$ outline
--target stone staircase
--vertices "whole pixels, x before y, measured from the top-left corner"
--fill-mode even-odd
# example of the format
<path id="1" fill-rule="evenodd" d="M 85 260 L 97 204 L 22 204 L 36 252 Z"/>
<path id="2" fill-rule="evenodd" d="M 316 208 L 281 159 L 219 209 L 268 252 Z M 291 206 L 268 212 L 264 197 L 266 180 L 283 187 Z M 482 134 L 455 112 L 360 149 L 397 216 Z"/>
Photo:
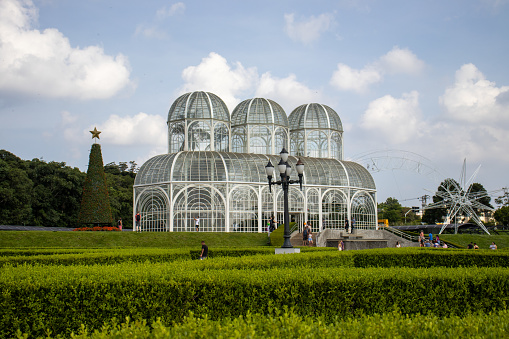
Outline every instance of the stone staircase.
<path id="1" fill-rule="evenodd" d="M 297 247 L 302 247 L 307 246 L 309 245 L 304 245 L 303 242 L 302 233 L 300 233 L 297 231 L 296 231 L 291 234 L 290 242 L 291 241 L 292 246 Z M 308 247 L 316 247 L 316 233 L 314 233 L 313 236 L 313 244 L 310 246 Z"/>

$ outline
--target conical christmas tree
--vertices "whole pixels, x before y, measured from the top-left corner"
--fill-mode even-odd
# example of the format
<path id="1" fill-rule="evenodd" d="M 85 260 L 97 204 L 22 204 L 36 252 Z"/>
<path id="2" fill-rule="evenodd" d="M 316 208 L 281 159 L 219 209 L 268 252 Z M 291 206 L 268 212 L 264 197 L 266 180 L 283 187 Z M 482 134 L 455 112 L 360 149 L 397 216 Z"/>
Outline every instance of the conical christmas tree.
<path id="1" fill-rule="evenodd" d="M 108 191 L 107 188 L 102 156 L 100 144 L 94 143 L 91 149 L 86 179 L 84 185 L 80 211 L 78 219 L 78 223 L 84 226 L 87 225 L 93 225 L 110 226 L 112 223 L 112 216 Z"/>

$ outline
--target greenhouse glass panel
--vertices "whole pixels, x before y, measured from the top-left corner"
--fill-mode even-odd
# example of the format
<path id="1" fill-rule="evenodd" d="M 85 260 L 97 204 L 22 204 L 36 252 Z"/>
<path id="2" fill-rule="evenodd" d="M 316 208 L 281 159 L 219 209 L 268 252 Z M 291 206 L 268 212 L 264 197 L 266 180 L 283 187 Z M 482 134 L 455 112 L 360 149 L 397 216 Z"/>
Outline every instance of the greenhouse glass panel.
<path id="1" fill-rule="evenodd" d="M 211 131 L 209 123 L 204 121 L 195 121 L 190 124 L 188 128 L 188 151 L 206 151 L 210 150 L 211 135 Z"/>
<path id="2" fill-rule="evenodd" d="M 328 158 L 328 140 L 327 136 L 324 132 L 318 131 L 311 131 L 307 136 L 307 156 L 311 157 L 320 158 Z"/>
<path id="3" fill-rule="evenodd" d="M 346 222 L 348 218 L 347 210 L 348 206 L 348 201 L 346 195 L 340 190 L 335 189 L 331 189 L 326 192 L 323 197 L 322 202 L 322 208 L 323 226 L 325 230 L 326 228 L 333 229 L 340 229 L 344 230 L 346 226 Z"/>
<path id="4" fill-rule="evenodd" d="M 351 205 L 352 227 L 359 229 L 375 229 L 377 220 L 376 221 L 376 216 L 375 205 L 374 201 L 368 193 L 360 191 L 355 194 L 353 199 Z"/>
<path id="5" fill-rule="evenodd" d="M 169 229 L 168 219 L 169 207 L 169 202 L 162 190 L 154 188 L 150 188 L 142 191 L 137 200 L 136 212 L 140 212 L 141 219 L 139 228 L 136 231 L 168 231 Z"/>
<path id="6" fill-rule="evenodd" d="M 225 152 L 229 151 L 229 131 L 227 125 L 223 123 L 216 123 L 214 131 L 214 145 L 215 151 Z"/>
<path id="7" fill-rule="evenodd" d="M 243 232 L 258 232 L 258 196 L 255 190 L 249 186 L 236 186 L 230 194 L 230 226 L 232 231 Z"/>
<path id="8" fill-rule="evenodd" d="M 275 136 L 275 148 L 274 150 L 275 154 L 279 154 L 279 153 L 283 148 L 288 149 L 288 145 L 287 140 L 288 140 L 288 136 L 287 132 L 285 128 L 280 127 L 276 129 Z"/>
<path id="9" fill-rule="evenodd" d="M 266 127 L 262 126 L 254 126 L 250 128 L 249 135 L 249 153 L 264 154 L 271 154 L 272 140 L 272 134 L 270 130 Z"/>
<path id="10" fill-rule="evenodd" d="M 195 219 L 199 217 L 199 227 L 198 232 L 224 232 L 226 223 L 225 212 L 225 199 L 223 195 L 211 186 L 207 185 L 201 185 L 191 186 L 191 185 L 178 192 L 174 202 L 173 214 L 174 212 L 174 231 L 196 231 L 195 223 Z"/>
<path id="11" fill-rule="evenodd" d="M 320 232 L 319 215 L 319 207 L 320 201 L 319 194 L 317 189 L 306 189 L 307 199 L 307 207 L 308 211 L 307 221 L 310 226 L 311 224 L 312 232 Z M 302 233 L 302 228 L 301 231 Z"/>
<path id="12" fill-rule="evenodd" d="M 185 123 L 183 122 L 178 122 L 170 125 L 169 132 L 170 139 L 169 140 L 169 153 L 176 153 L 184 150 L 185 142 Z"/>

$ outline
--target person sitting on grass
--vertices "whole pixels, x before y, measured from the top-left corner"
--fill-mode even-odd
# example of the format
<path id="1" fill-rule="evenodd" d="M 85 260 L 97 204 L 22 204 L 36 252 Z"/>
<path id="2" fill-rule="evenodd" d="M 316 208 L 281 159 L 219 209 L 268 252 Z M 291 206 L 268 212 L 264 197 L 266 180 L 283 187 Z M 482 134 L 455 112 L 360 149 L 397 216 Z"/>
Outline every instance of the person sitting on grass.
<path id="1" fill-rule="evenodd" d="M 497 248 L 497 244 L 496 246 L 495 242 L 492 242 L 492 243 L 489 248 L 492 250 L 496 250 Z"/>

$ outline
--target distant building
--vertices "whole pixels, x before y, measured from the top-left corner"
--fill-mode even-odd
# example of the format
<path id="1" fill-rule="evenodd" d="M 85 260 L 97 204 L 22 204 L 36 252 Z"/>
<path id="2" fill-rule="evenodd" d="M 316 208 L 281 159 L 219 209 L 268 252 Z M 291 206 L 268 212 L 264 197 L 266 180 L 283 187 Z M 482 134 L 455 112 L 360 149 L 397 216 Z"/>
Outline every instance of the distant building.
<path id="1" fill-rule="evenodd" d="M 305 220 L 310 222 L 315 233 L 325 228 L 344 229 L 347 221 L 355 220 L 355 229 L 375 229 L 377 224 L 375 183 L 369 172 L 357 163 L 343 160 L 343 127 L 338 115 L 331 107 L 315 103 L 298 106 L 288 117 L 280 105 L 270 99 L 256 98 L 243 101 L 233 110 L 231 117 L 225 104 L 218 96 L 207 92 L 191 92 L 176 98 L 168 113 L 168 135 L 169 153 L 153 157 L 142 165 L 136 177 L 134 188 L 134 213 L 140 212 L 142 224 L 134 231 L 195 231 L 195 218 L 200 217 L 199 231 L 230 232 L 264 232 L 266 223 L 270 216 L 275 215 L 278 222 L 283 220 L 283 195 L 280 187 L 274 186 L 270 194 L 264 166 L 270 161 L 276 166 L 283 146 L 291 153 L 288 162 L 294 168 L 299 157 L 305 163 L 303 191 L 294 184 L 289 190 L 290 217 L 301 227 Z"/>

